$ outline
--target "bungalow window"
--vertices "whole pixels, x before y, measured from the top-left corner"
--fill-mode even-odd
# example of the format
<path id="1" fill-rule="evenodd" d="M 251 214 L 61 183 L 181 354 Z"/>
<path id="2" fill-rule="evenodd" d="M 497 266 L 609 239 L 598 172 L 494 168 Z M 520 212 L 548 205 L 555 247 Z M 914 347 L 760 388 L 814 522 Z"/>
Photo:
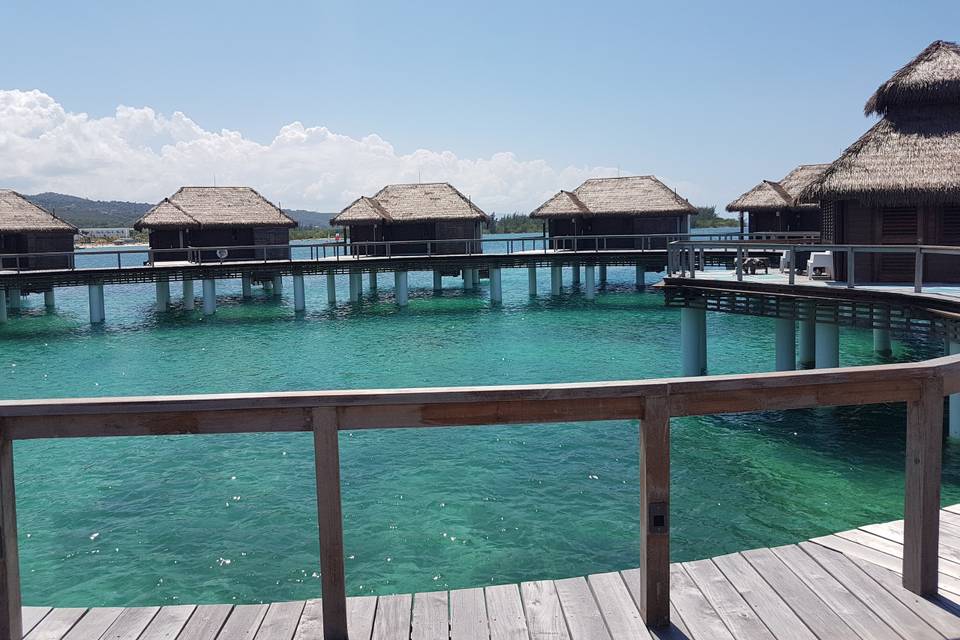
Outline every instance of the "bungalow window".
<path id="1" fill-rule="evenodd" d="M 881 209 L 881 225 L 882 241 L 892 240 L 897 241 L 916 242 L 918 235 L 918 219 L 916 207 L 887 207 Z"/>

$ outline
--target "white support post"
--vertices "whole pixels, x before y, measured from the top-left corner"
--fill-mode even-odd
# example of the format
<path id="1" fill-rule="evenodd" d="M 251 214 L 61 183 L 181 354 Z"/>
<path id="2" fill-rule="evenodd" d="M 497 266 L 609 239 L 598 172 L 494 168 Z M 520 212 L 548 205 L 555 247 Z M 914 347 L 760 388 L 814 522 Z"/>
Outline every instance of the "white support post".
<path id="1" fill-rule="evenodd" d="M 51 286 L 51 289 L 44 292 L 44 303 L 46 308 L 51 309 L 55 307 L 55 291 Z"/>
<path id="2" fill-rule="evenodd" d="M 635 285 L 638 290 L 641 290 L 645 288 L 645 277 L 646 269 L 644 264 L 638 262 L 635 266 Z"/>
<path id="3" fill-rule="evenodd" d="M 98 283 L 88 285 L 89 316 L 91 324 L 102 324 L 105 320 L 103 285 Z"/>
<path id="4" fill-rule="evenodd" d="M 500 267 L 489 267 L 490 292 L 491 302 L 493 304 L 498 304 L 502 303 L 502 294 L 501 271 Z"/>
<path id="5" fill-rule="evenodd" d="M 948 410 L 948 432 L 950 438 L 960 438 L 960 393 L 948 396 L 949 401 Z M 960 342 L 948 341 L 948 355 L 960 355 Z"/>
<path id="6" fill-rule="evenodd" d="M 815 364 L 816 368 L 834 368 L 839 367 L 839 324 L 816 322 Z"/>
<path id="7" fill-rule="evenodd" d="M 599 283 L 600 287 L 605 287 L 607 283 L 607 265 L 601 264 L 599 267 Z"/>
<path id="8" fill-rule="evenodd" d="M 293 274 L 294 304 L 295 312 L 305 312 L 305 299 L 304 278 L 303 274 Z"/>
<path id="9" fill-rule="evenodd" d="M 275 275 L 272 280 L 273 284 L 273 297 L 280 297 L 282 294 L 283 280 L 281 275 Z"/>
<path id="10" fill-rule="evenodd" d="M 562 265 L 558 264 L 551 265 L 551 296 L 560 296 L 562 285 Z"/>
<path id="11" fill-rule="evenodd" d="M 336 279 L 335 274 L 332 270 L 326 272 L 327 299 L 329 304 L 336 304 Z"/>
<path id="12" fill-rule="evenodd" d="M 21 309 L 22 299 L 21 289 L 17 288 L 10 288 L 8 291 L 8 299 L 7 303 L 10 309 L 16 311 Z"/>
<path id="13" fill-rule="evenodd" d="M 796 369 L 796 324 L 793 318 L 777 318 L 775 321 L 775 335 L 776 355 L 775 362 L 777 371 L 790 371 Z"/>
<path id="14" fill-rule="evenodd" d="M 590 264 L 584 266 L 585 271 L 584 276 L 584 292 L 587 300 L 594 300 L 596 292 L 595 277 L 595 266 Z"/>
<path id="15" fill-rule="evenodd" d="M 7 294 L 4 288 L 0 287 L 0 323 L 6 322 L 8 317 L 7 312 Z"/>
<path id="16" fill-rule="evenodd" d="M 170 289 L 168 280 L 159 280 L 155 283 L 156 293 L 156 308 L 158 312 L 165 312 L 169 309 L 170 297 Z"/>
<path id="17" fill-rule="evenodd" d="M 575 286 L 580 284 L 581 277 L 580 276 L 580 267 L 579 263 L 575 262 L 571 264 L 571 284 Z"/>
<path id="18" fill-rule="evenodd" d="M 208 316 L 216 313 L 216 280 L 209 278 L 203 280 L 203 314 Z"/>
<path id="19" fill-rule="evenodd" d="M 892 353 L 889 318 L 889 311 L 886 309 L 877 309 L 877 321 L 882 325 L 873 329 L 873 341 L 875 353 L 880 356 L 890 356 Z"/>
<path id="20" fill-rule="evenodd" d="M 436 292 L 442 291 L 442 272 L 438 270 L 433 270 L 433 290 Z"/>
<path id="21" fill-rule="evenodd" d="M 406 271 L 397 271 L 395 274 L 395 295 L 398 306 L 407 306 L 408 302 L 408 275 Z"/>
<path id="22" fill-rule="evenodd" d="M 812 368 L 815 366 L 816 356 L 815 343 L 816 345 L 816 324 L 815 320 L 816 308 L 816 304 L 811 302 L 806 303 L 802 303 L 806 317 L 799 320 L 799 358 L 798 363 L 801 368 Z"/>
<path id="23" fill-rule="evenodd" d="M 362 293 L 362 272 L 356 271 L 351 271 L 349 274 L 349 300 L 354 303 L 359 301 Z"/>
<path id="24" fill-rule="evenodd" d="M 706 357 L 705 349 L 706 333 L 705 308 L 699 305 L 681 308 L 681 361 L 682 375 L 687 377 L 704 375 L 706 373 L 704 365 Z"/>
<path id="25" fill-rule="evenodd" d="M 184 310 L 192 310 L 195 308 L 195 304 L 194 281 L 190 279 L 183 280 L 182 291 L 182 304 Z"/>
<path id="26" fill-rule="evenodd" d="M 528 295 L 531 297 L 535 297 L 537 294 L 537 269 L 535 265 L 530 265 L 532 266 L 528 266 Z"/>
<path id="27" fill-rule="evenodd" d="M 252 298 L 252 283 L 250 275 L 245 275 L 241 277 L 242 291 L 242 298 L 246 300 Z M 193 286 L 191 282 L 191 291 Z"/>
<path id="28" fill-rule="evenodd" d="M 480 271 L 478 267 L 473 270 L 473 280 L 474 288 L 479 288 L 481 280 Z"/>
<path id="29" fill-rule="evenodd" d="M 372 292 L 377 290 L 378 283 L 377 282 L 377 272 L 375 269 L 371 269 L 368 274 L 369 290 Z"/>

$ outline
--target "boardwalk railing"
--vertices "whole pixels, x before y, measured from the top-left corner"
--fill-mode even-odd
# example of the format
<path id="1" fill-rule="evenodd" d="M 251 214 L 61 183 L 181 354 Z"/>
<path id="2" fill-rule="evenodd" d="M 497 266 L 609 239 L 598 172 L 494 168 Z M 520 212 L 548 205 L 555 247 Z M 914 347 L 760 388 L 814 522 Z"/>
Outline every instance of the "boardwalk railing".
<path id="1" fill-rule="evenodd" d="M 324 634 L 327 640 L 347 639 L 347 625 L 338 431 L 356 429 L 465 426 L 632 419 L 640 420 L 640 565 L 643 587 L 638 607 L 649 626 L 669 624 L 670 470 L 670 417 L 791 409 L 825 406 L 905 402 L 907 407 L 903 586 L 927 597 L 938 592 L 938 531 L 944 395 L 960 392 L 960 355 L 916 363 L 793 372 L 634 381 L 513 386 L 147 397 L 0 401 L 0 638 L 21 638 L 21 609 L 12 442 L 21 439 L 275 432 L 313 432 L 314 439 Z"/>
<path id="2" fill-rule="evenodd" d="M 359 259 L 370 256 L 387 257 L 429 257 L 437 255 L 474 255 L 486 253 L 483 248 L 493 246 L 499 250 L 489 255 L 509 255 L 532 252 L 597 252 L 609 250 L 665 250 L 668 244 L 678 242 L 769 241 L 816 242 L 820 233 L 801 232 L 797 233 L 743 233 L 597 235 L 583 236 L 527 236 L 501 238 L 383 241 L 361 241 L 335 240 L 312 243 L 265 245 L 186 247 L 163 249 L 140 248 L 87 250 L 62 252 L 20 253 L 0 254 L 0 271 L 18 272 L 35 270 L 34 261 L 51 261 L 61 257 L 66 265 L 48 270 L 71 271 L 105 267 L 81 265 L 87 258 L 109 256 L 102 261 L 117 265 L 116 269 L 163 265 L 175 262 L 185 262 L 198 265 L 240 261 L 264 263 Z"/>
<path id="3" fill-rule="evenodd" d="M 696 278 L 696 266 L 704 267 L 706 251 L 711 251 L 715 258 L 717 250 L 729 253 L 735 267 L 738 281 L 742 281 L 744 260 L 753 251 L 781 252 L 788 265 L 794 265 L 797 257 L 805 253 L 828 251 L 836 257 L 842 256 L 846 274 L 845 282 L 848 288 L 855 288 L 855 263 L 858 255 L 877 255 L 890 254 L 909 255 L 914 257 L 913 287 L 915 293 L 922 293 L 924 280 L 924 265 L 926 256 L 947 255 L 960 259 L 960 246 L 930 245 L 801 244 L 778 242 L 742 242 L 718 241 L 692 242 L 681 240 L 668 245 L 668 274 L 678 274 L 682 277 L 689 273 L 692 278 Z M 789 284 L 795 284 L 795 270 L 791 268 L 788 272 Z"/>

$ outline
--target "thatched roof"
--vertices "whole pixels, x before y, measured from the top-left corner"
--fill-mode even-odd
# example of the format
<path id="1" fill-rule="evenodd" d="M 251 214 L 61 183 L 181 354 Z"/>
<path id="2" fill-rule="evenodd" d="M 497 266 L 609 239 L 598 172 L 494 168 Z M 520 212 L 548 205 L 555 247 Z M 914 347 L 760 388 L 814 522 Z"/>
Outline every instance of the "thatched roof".
<path id="1" fill-rule="evenodd" d="M 892 77 L 879 87 L 866 103 L 865 108 L 866 115 L 876 114 L 884 115 L 892 108 L 910 106 L 941 104 L 960 105 L 960 46 L 954 43 L 939 40 L 934 42 L 910 62 L 895 73 Z"/>
<path id="2" fill-rule="evenodd" d="M 826 164 L 809 164 L 796 167 L 782 179 L 776 182 L 765 180 L 726 206 L 726 210 L 732 212 L 742 211 L 761 212 L 771 212 L 779 210 L 800 210 L 817 208 L 819 204 L 801 199 L 802 191 L 823 174 L 830 165 Z"/>
<path id="3" fill-rule="evenodd" d="M 294 227 L 298 224 L 255 190 L 248 187 L 181 187 L 176 193 L 160 202 L 134 224 L 134 229 L 190 229 L 252 227 Z"/>
<path id="4" fill-rule="evenodd" d="M 53 214 L 26 199 L 23 195 L 8 189 L 0 189 L 0 234 L 5 233 L 78 233 L 78 229 L 71 224 L 58 218 Z"/>
<path id="5" fill-rule="evenodd" d="M 868 113 L 881 113 L 884 117 L 845 151 L 802 195 L 812 199 L 832 200 L 855 199 L 871 203 L 892 205 L 903 204 L 960 202 L 960 48 L 955 44 L 938 41 L 931 45 L 883 85 L 866 104 Z"/>
<path id="6" fill-rule="evenodd" d="M 448 183 L 428 183 L 424 184 L 399 184 L 386 186 L 372 197 L 361 196 L 330 221 L 331 225 L 396 224 L 449 220 L 470 220 L 487 221 L 488 216 L 459 191 Z"/>
<path id="7" fill-rule="evenodd" d="M 562 191 L 552 197 L 530 214 L 534 218 L 554 218 L 612 216 L 656 216 L 696 214 L 697 210 L 690 203 L 653 176 L 635 176 L 631 177 L 588 179 L 572 192 Z"/>

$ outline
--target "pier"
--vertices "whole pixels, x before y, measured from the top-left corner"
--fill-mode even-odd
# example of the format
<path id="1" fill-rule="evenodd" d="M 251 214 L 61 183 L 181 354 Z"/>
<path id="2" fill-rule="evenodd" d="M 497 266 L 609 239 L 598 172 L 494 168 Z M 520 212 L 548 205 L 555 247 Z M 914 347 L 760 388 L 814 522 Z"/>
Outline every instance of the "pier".
<path id="1" fill-rule="evenodd" d="M 954 624 L 956 608 L 948 600 L 960 576 L 953 567 L 954 517 L 941 512 L 940 494 L 944 396 L 960 393 L 960 355 L 922 362 L 835 369 L 708 377 L 515 386 L 0 401 L 0 630 L 0 637 L 21 638 L 25 627 L 53 626 L 32 638 L 291 638 L 302 629 L 298 638 L 477 638 L 568 637 L 572 640 L 654 636 L 673 638 L 768 638 L 772 637 L 917 638 L 914 631 Z M 21 608 L 12 443 L 23 439 L 248 433 L 306 432 L 313 433 L 322 597 L 319 602 L 260 605 L 71 610 Z M 639 419 L 639 567 L 621 573 L 425 595 L 350 599 L 346 598 L 338 432 L 362 429 L 463 427 Z M 880 403 L 907 404 L 904 521 L 888 525 L 871 545 L 840 534 L 826 542 L 759 551 L 698 563 L 670 565 L 670 421 L 672 417 Z"/>

